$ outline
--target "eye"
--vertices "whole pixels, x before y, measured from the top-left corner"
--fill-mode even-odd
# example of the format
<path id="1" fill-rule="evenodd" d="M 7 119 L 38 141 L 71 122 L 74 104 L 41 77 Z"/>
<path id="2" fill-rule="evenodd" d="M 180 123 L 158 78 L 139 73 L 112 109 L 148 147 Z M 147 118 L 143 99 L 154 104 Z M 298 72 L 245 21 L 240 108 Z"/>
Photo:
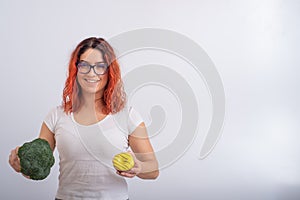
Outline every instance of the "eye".
<path id="1" fill-rule="evenodd" d="M 105 69 L 107 66 L 107 64 L 102 62 L 98 62 L 100 63 L 96 63 L 95 66 L 97 68 L 101 68 Z"/>
<path id="2" fill-rule="evenodd" d="M 81 61 L 76 65 L 80 68 L 88 68 L 89 66 L 89 64 L 88 63 L 84 61 Z"/>

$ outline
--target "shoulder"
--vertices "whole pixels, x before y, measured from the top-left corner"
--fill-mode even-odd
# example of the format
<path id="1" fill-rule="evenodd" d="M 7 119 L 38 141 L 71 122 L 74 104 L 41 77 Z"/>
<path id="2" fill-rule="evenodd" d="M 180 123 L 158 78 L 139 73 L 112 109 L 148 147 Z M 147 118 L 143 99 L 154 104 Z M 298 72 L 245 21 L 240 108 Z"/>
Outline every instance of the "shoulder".
<path id="1" fill-rule="evenodd" d="M 128 106 L 127 109 L 127 126 L 130 134 L 143 122 L 144 122 L 143 118 L 142 117 L 138 110 L 133 106 Z"/>
<path id="2" fill-rule="evenodd" d="M 119 113 L 111 114 L 115 117 L 123 117 L 130 118 L 130 116 L 137 114 L 139 114 L 138 110 L 134 108 L 134 107 L 130 105 L 126 105 L 123 109 L 118 112 Z"/>
<path id="3" fill-rule="evenodd" d="M 64 110 L 62 106 L 60 105 L 61 106 L 57 106 L 50 108 L 50 109 L 48 113 L 51 114 L 55 114 L 60 115 L 64 113 Z"/>
<path id="4" fill-rule="evenodd" d="M 136 120 L 140 121 L 142 117 L 141 117 L 140 113 L 135 107 L 131 106 L 129 106 L 128 109 L 128 115 L 131 120 Z"/>
<path id="5" fill-rule="evenodd" d="M 120 126 L 128 130 L 130 134 L 131 133 L 132 133 L 139 124 L 143 122 L 143 120 L 141 116 L 137 110 L 132 106 L 130 105 L 126 105 L 122 110 L 115 114 L 113 114 L 113 118 L 116 124 L 117 122 L 118 126 Z"/>
<path id="6" fill-rule="evenodd" d="M 47 115 L 46 114 L 46 119 L 53 119 L 57 120 L 63 116 L 67 116 L 67 115 L 64 111 L 63 107 L 61 106 L 56 106 L 51 108 L 50 108 Z"/>

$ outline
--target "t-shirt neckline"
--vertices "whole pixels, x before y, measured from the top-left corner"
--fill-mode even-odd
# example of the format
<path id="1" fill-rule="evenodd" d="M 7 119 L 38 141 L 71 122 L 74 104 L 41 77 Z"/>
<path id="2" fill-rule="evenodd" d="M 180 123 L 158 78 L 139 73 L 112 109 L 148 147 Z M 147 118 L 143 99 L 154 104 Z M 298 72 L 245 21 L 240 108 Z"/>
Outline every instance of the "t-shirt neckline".
<path id="1" fill-rule="evenodd" d="M 85 127 L 91 127 L 96 125 L 100 125 L 101 124 L 105 122 L 103 121 L 106 121 L 111 115 L 109 114 L 107 115 L 102 119 L 95 123 L 88 125 L 81 124 L 75 120 L 73 112 L 71 112 L 71 118 L 74 123 L 80 126 Z"/>

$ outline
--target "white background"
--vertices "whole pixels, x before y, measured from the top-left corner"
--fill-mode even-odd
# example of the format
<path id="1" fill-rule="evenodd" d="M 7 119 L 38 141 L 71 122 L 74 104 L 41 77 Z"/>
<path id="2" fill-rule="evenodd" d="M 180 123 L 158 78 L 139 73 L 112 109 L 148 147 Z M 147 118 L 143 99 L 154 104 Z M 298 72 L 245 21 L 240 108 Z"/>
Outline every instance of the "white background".
<path id="1" fill-rule="evenodd" d="M 37 137 L 43 118 L 52 107 L 61 103 L 62 90 L 66 76 L 66 69 L 71 50 L 83 39 L 90 36 L 109 38 L 129 30 L 147 27 L 169 29 L 185 35 L 200 45 L 213 61 L 223 81 L 226 97 L 226 118 L 222 136 L 212 153 L 202 161 L 198 159 L 202 137 L 197 138 L 185 155 L 172 165 L 162 170 L 159 178 L 153 182 L 135 179 L 129 181 L 130 199 L 198 199 L 261 199 L 265 200 L 284 199 L 300 199 L 300 186 L 299 103 L 300 23 L 300 1 L 261 0 L 243 1 L 238 0 L 188 1 L 171 0 L 133 1 L 40 1 L 36 0 L 18 1 L 0 0 L 0 57 L 1 65 L 0 81 L 1 101 L 0 108 L 1 112 L 0 177 L 0 199 L 50 199 L 54 199 L 58 182 L 58 155 L 55 151 L 57 161 L 50 176 L 45 180 L 39 182 L 28 180 L 13 171 L 8 164 L 8 156 L 11 149 L 18 145 Z M 165 142 L 168 143 L 168 137 L 164 137 Z"/>

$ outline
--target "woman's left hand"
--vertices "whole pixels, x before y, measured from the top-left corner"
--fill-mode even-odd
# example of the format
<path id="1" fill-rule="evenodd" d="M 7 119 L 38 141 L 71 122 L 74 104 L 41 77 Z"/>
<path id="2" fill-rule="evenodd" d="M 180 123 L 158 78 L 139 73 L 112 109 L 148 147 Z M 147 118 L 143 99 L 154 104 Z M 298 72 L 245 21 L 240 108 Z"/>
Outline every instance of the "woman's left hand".
<path id="1" fill-rule="evenodd" d="M 132 178 L 139 174 L 142 170 L 142 165 L 141 161 L 139 161 L 136 157 L 133 152 L 129 151 L 128 151 L 132 156 L 134 160 L 135 165 L 134 163 L 133 169 L 132 167 L 130 170 L 126 171 L 119 171 L 118 169 L 116 173 L 121 176 L 129 178 Z"/>

